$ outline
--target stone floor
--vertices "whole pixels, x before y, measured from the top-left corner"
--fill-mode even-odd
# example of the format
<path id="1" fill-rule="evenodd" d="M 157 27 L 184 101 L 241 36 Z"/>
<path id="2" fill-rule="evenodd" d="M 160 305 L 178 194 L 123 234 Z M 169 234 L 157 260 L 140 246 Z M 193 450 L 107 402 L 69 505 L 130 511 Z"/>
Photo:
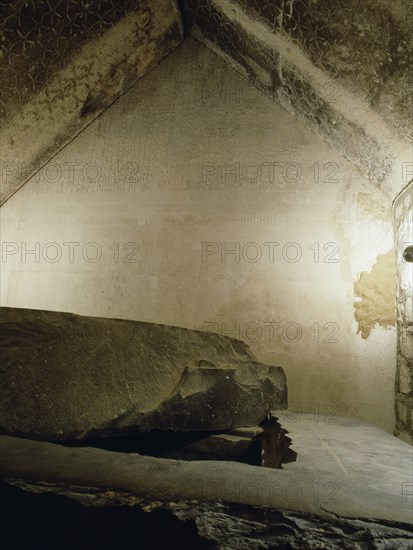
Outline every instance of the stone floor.
<path id="1" fill-rule="evenodd" d="M 136 507 L 136 515 L 151 512 L 170 514 L 174 522 L 179 520 L 196 526 L 196 537 L 210 542 L 204 548 L 411 548 L 411 534 L 413 490 L 413 454 L 409 445 L 381 430 L 356 419 L 340 417 L 329 418 L 305 414 L 298 415 L 293 411 L 277 411 L 280 422 L 289 432 L 298 456 L 297 461 L 284 465 L 282 471 L 230 462 L 206 461 L 181 461 L 108 451 L 94 448 L 69 448 L 54 444 L 0 436 L 0 453 L 1 475 L 5 483 L 0 494 L 8 522 L 19 530 L 33 515 L 25 499 L 58 499 L 47 504 L 60 521 L 72 521 L 76 514 L 66 510 L 74 503 L 89 515 L 93 507 L 106 514 L 117 507 L 125 512 L 125 507 Z M 162 543 L 154 543 L 151 534 L 145 533 L 153 542 L 141 548 L 163 548 Z M 41 500 L 32 507 L 38 513 L 45 501 Z M 180 548 L 189 548 L 196 543 L 188 540 Z M 304 534 L 312 544 L 300 541 Z M 290 524 L 291 532 L 286 536 L 286 524 Z M 23 508 L 28 516 L 19 517 Z M 17 495 L 7 491 L 21 491 Z M 13 505 L 18 512 L 13 516 Z"/>
<path id="2" fill-rule="evenodd" d="M 411 446 L 378 428 L 355 418 L 298 413 L 291 411 L 279 411 L 274 413 L 279 418 L 281 425 L 291 433 L 292 447 L 297 452 L 297 461 L 284 465 L 286 472 L 314 479 L 315 487 L 319 492 L 319 498 L 327 504 L 330 510 L 343 515 L 351 515 L 362 514 L 366 517 L 376 514 L 381 507 L 384 519 L 397 519 L 412 520 L 413 498 L 413 450 Z M 381 493 L 380 502 L 377 493 Z M 345 491 L 350 491 L 345 497 Z"/>

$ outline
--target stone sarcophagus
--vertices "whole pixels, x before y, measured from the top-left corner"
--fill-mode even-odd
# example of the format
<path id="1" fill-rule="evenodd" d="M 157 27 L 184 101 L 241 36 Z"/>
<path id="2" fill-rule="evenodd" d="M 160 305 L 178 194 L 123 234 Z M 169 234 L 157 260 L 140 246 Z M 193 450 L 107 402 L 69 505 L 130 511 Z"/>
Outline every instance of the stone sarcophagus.
<path id="1" fill-rule="evenodd" d="M 257 361 L 243 342 L 216 334 L 176 327 L 135 321 L 89 317 L 66 313 L 27 309 L 1 308 L 2 342 L 0 368 L 0 433 L 49 441 L 131 434 L 159 429 L 185 432 L 223 430 L 256 425 L 273 410 L 287 408 L 287 391 L 285 375 L 282 368 L 263 364 Z"/>

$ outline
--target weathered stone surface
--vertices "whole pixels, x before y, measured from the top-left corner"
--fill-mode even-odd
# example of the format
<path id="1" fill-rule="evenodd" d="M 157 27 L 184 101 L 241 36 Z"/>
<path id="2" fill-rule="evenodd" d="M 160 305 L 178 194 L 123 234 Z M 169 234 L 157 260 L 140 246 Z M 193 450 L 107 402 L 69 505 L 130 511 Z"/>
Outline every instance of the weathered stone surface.
<path id="1" fill-rule="evenodd" d="M 16 0 L 1 4 L 2 34 L 2 55 L 0 59 L 0 79 L 2 83 L 0 94 L 0 146 L 2 153 L 0 176 L 1 191 L 0 205 L 33 174 L 134 83 L 182 41 L 182 25 L 179 11 L 174 0 L 144 0 L 137 2 L 130 0 L 92 0 L 86 3 L 67 0 L 56 2 L 23 2 Z M 56 164 L 49 173 L 55 184 L 65 178 L 65 167 Z M 77 163 L 73 158 L 70 179 Z"/>
<path id="2" fill-rule="evenodd" d="M 282 511 L 275 508 L 228 503 L 211 503 L 195 501 L 160 502 L 141 499 L 127 493 L 108 491 L 96 491 L 91 488 L 71 489 L 60 487 L 49 487 L 46 491 L 33 483 L 0 483 L 0 503 L 3 521 L 2 542 L 8 550 L 35 549 L 49 550 L 94 549 L 104 550 L 115 549 L 168 550 L 172 548 L 209 550 L 216 549 L 259 550 L 290 549 L 301 550 L 319 548 L 330 550 L 352 550 L 356 548 L 367 550 L 388 549 L 400 550 L 411 548 L 412 528 L 407 524 L 392 522 L 342 518 L 333 516 L 327 519 L 296 511 Z"/>
<path id="3" fill-rule="evenodd" d="M 2 348 L 0 374 L 0 398 L 1 404 L 0 431 L 5 434 L 48 440 L 71 439 L 124 434 L 155 429 L 188 431 L 219 430 L 258 424 L 272 409 L 285 408 L 287 404 L 286 380 L 282 368 L 258 363 L 243 342 L 215 334 L 170 326 L 124 320 L 95 318 L 57 312 L 10 308 L 2 308 L 1 315 Z"/>
<path id="4" fill-rule="evenodd" d="M 361 8 L 357 0 L 340 3 L 334 1 L 316 2 L 309 0 L 290 1 L 256 0 L 181 0 L 180 5 L 189 31 L 282 105 L 287 110 L 303 117 L 307 125 L 338 150 L 373 182 L 392 189 L 392 174 L 398 174 L 398 180 L 407 183 L 406 174 L 402 174 L 402 161 L 410 162 L 410 149 L 407 145 L 413 138 L 412 86 L 409 68 L 413 49 L 412 39 L 407 20 L 412 14 L 402 2 L 394 2 L 401 10 L 390 9 L 388 2 L 367 0 Z"/>

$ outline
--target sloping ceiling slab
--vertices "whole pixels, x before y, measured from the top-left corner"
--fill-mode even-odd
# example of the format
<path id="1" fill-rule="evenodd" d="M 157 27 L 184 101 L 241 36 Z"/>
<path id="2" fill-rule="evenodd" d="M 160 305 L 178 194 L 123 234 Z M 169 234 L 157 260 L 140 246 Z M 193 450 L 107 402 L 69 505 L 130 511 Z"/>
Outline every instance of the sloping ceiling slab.
<path id="1" fill-rule="evenodd" d="M 0 59 L 0 100 L 1 204 L 13 194 L 24 182 L 128 88 L 156 64 L 182 41 L 182 26 L 179 11 L 173 0 L 142 0 L 138 2 L 131 0 L 91 0 L 87 2 L 64 0 L 55 2 L 14 0 L 10 2 L 0 2 L 2 47 Z"/>
<path id="2" fill-rule="evenodd" d="M 400 10 L 390 9 L 387 3 L 367 0 L 362 5 L 356 0 L 346 2 L 306 0 L 180 0 L 180 6 L 189 30 L 193 35 L 215 51 L 288 110 L 303 117 L 309 126 L 341 152 L 371 181 L 388 189 L 390 196 L 395 196 L 391 181 L 397 181 L 400 187 L 406 184 L 409 176 L 407 163 L 411 161 L 411 143 L 413 139 L 412 109 L 413 93 L 409 60 L 413 51 L 412 36 L 408 29 L 408 19 L 412 16 L 403 0 L 396 2 Z"/>

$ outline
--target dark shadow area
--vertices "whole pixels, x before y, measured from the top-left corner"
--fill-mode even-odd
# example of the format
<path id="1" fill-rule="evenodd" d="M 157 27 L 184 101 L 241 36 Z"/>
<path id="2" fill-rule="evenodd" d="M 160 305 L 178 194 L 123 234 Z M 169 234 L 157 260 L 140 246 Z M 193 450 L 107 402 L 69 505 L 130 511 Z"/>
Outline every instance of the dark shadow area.
<path id="1" fill-rule="evenodd" d="M 246 464 L 281 469 L 283 463 L 296 461 L 296 453 L 290 448 L 291 440 L 287 435 L 287 431 L 282 428 L 276 417 L 265 418 L 260 424 L 258 428 L 244 428 L 224 431 L 202 432 L 179 432 L 156 430 L 149 432 L 123 436 L 64 441 L 57 442 L 68 447 L 94 447 L 116 452 L 131 453 L 137 453 L 142 455 L 180 460 L 212 460 L 241 462 Z"/>
<path id="2" fill-rule="evenodd" d="M 0 481 L 0 511 L 2 519 L 1 548 L 7 550 L 206 550 L 218 549 L 285 550 L 300 549 L 307 550 L 323 548 L 331 550 L 353 550 L 357 548 L 368 550 L 387 549 L 409 549 L 412 533 L 410 525 L 380 520 L 343 518 L 331 516 L 327 518 L 296 511 L 279 510 L 269 507 L 256 507 L 242 503 L 185 501 L 170 503 L 130 500 L 131 495 L 119 494 L 119 503 L 114 502 L 114 492 L 93 493 L 90 487 L 77 494 L 80 501 L 65 495 L 64 491 L 71 495 L 71 490 L 63 487 L 48 488 L 54 493 L 38 492 L 39 488 L 32 484 L 23 488 Z"/>
<path id="3" fill-rule="evenodd" d="M 84 506 L 78 502 L 62 495 L 28 492 L 0 481 L 0 509 L 2 521 L 1 548 L 8 550 L 113 550 L 168 550 L 172 548 L 211 550 L 218 546 L 204 539 L 198 534 L 194 520 L 181 521 L 168 510 L 159 508 L 147 513 L 137 506 Z"/>

